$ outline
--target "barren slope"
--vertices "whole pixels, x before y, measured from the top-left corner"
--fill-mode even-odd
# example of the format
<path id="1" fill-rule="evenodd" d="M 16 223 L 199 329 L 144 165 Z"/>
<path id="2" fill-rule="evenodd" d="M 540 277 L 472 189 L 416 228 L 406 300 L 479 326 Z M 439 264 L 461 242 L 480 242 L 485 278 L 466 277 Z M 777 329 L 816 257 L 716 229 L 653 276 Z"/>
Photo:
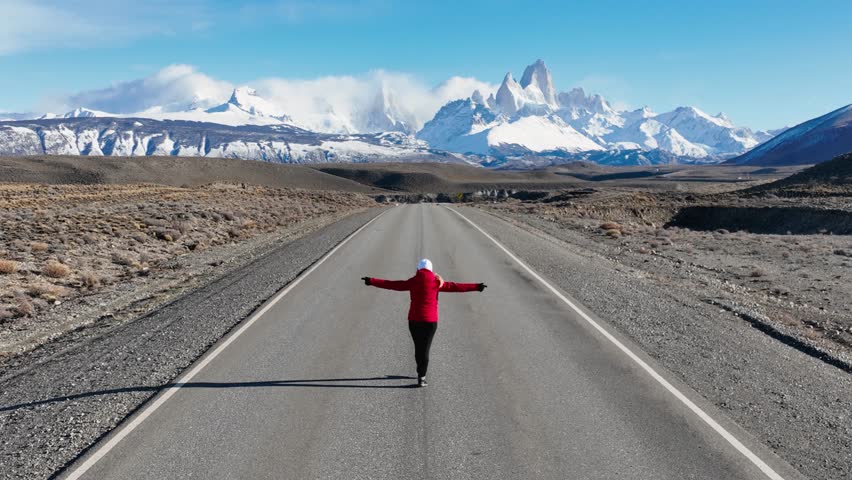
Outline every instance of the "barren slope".
<path id="1" fill-rule="evenodd" d="M 359 183 L 303 166 L 242 160 L 211 158 L 167 157 L 135 157 L 129 158 L 107 157 L 37 156 L 33 157 L 0 157 L 0 182 L 15 182 L 53 184 L 109 184 L 150 183 L 173 186 L 197 186 L 217 182 L 244 183 L 275 188 L 299 188 L 315 190 L 331 190 L 368 193 L 377 190 Z"/>

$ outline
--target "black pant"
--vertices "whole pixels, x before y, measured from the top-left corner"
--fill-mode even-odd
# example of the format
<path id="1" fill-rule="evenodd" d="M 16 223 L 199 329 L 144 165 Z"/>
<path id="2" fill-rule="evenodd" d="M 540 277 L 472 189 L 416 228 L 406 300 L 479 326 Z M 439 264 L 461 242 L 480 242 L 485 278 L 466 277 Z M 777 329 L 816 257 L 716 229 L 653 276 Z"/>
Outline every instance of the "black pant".
<path id="1" fill-rule="evenodd" d="M 429 354 L 432 341 L 437 328 L 437 322 L 409 322 L 409 328 L 415 347 L 415 358 L 417 366 L 417 373 L 418 377 L 425 377 L 428 368 Z"/>

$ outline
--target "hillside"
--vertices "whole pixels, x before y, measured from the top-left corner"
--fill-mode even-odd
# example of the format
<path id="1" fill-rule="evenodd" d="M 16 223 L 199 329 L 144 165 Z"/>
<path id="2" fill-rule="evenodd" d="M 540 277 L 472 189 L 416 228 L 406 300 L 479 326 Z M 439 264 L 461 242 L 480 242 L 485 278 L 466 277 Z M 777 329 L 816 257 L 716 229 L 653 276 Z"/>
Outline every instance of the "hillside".
<path id="1" fill-rule="evenodd" d="M 809 168 L 791 176 L 774 182 L 749 189 L 747 193 L 771 193 L 781 196 L 852 196 L 852 153 L 848 153 Z"/>
<path id="2" fill-rule="evenodd" d="M 573 177 L 544 170 L 526 171 L 496 171 L 478 167 L 456 164 L 418 163 L 388 163 L 384 164 L 361 164 L 313 165 L 312 168 L 375 188 L 416 193 L 445 193 L 500 189 L 551 190 L 576 187 L 582 181 Z"/>
<path id="3" fill-rule="evenodd" d="M 146 183 L 173 186 L 198 186 L 217 182 L 244 183 L 275 188 L 299 188 L 315 190 L 329 190 L 368 193 L 377 189 L 340 177 L 327 174 L 305 166 L 268 163 L 242 160 L 210 158 L 162 157 L 134 157 L 130 158 L 61 156 L 36 156 L 32 157 L 0 157 L 0 182 L 51 184 L 113 184 Z"/>
<path id="4" fill-rule="evenodd" d="M 852 151 L 852 104 L 841 108 L 793 127 L 742 155 L 726 162 L 732 164 L 773 166 L 814 164 L 826 161 Z"/>

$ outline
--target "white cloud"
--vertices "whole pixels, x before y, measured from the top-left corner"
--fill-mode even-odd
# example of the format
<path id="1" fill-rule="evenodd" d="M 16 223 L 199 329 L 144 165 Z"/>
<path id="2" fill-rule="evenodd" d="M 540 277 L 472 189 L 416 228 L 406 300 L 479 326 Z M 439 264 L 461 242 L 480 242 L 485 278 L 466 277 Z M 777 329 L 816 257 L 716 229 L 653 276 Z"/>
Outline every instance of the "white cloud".
<path id="1" fill-rule="evenodd" d="M 385 71 L 376 71 L 360 76 L 332 76 L 303 80 L 272 78 L 263 79 L 255 83 L 258 92 L 280 106 L 298 123 L 315 130 L 362 130 L 365 126 L 360 122 L 385 95 L 395 116 L 418 129 L 435 114 L 440 107 L 450 101 L 470 96 L 478 88 L 486 95 L 496 91 L 498 86 L 471 78 L 454 77 L 435 87 L 430 87 L 412 75 Z M 339 129 L 329 123 L 329 118 L 338 123 Z"/>
<path id="2" fill-rule="evenodd" d="M 19 0 L 4 0 L 0 5 L 2 12 L 0 19 L 0 54 L 7 54 L 47 44 L 57 37 L 56 32 L 61 31 L 70 37 L 85 36 L 93 26 L 70 11 L 33 1 Z"/>
<path id="3" fill-rule="evenodd" d="M 196 70 L 193 66 L 178 64 L 168 66 L 147 77 L 130 81 L 117 83 L 107 88 L 86 91 L 71 95 L 60 102 L 56 108 L 68 110 L 78 107 L 84 107 L 114 113 L 132 113 L 139 112 L 155 107 L 163 107 L 166 111 L 187 109 L 194 106 L 205 108 L 221 103 L 227 99 L 234 86 L 227 82 L 214 79 Z"/>
<path id="4" fill-rule="evenodd" d="M 361 131 L 368 127 L 368 117 L 372 110 L 383 106 L 386 97 L 392 115 L 417 129 L 434 116 L 438 109 L 449 101 L 470 96 L 475 89 L 480 89 L 485 96 L 496 91 L 498 86 L 467 77 L 453 77 L 433 88 L 410 74 L 382 71 L 375 71 L 355 76 L 329 76 L 310 79 L 265 78 L 247 83 L 263 97 L 284 111 L 300 126 L 317 131 L 350 132 Z M 53 103 L 53 110 L 65 111 L 80 107 L 120 114 L 136 113 L 158 107 L 168 111 L 184 110 L 193 107 L 207 108 L 227 101 L 235 84 L 212 78 L 187 65 L 170 65 L 145 78 L 118 83 L 106 88 L 81 92 L 70 95 Z"/>
<path id="5" fill-rule="evenodd" d="M 98 45 L 105 41 L 113 43 L 153 35 L 172 35 L 186 28 L 180 19 L 189 13 L 193 19 L 193 28 L 202 28 L 207 25 L 205 9 L 203 0 L 149 0 L 144 2 L 125 0 L 68 0 L 64 1 L 48 0 L 0 0 L 0 56 L 32 50 L 48 48 L 74 48 Z"/>
<path id="6" fill-rule="evenodd" d="M 249 3 L 241 5 L 239 11 L 241 20 L 245 22 L 282 22 L 290 24 L 296 24 L 314 21 L 336 21 L 340 20 L 349 21 L 360 18 L 364 18 L 387 13 L 392 6 L 385 0 L 326 0 L 320 1 L 298 0 L 280 0 Z"/>

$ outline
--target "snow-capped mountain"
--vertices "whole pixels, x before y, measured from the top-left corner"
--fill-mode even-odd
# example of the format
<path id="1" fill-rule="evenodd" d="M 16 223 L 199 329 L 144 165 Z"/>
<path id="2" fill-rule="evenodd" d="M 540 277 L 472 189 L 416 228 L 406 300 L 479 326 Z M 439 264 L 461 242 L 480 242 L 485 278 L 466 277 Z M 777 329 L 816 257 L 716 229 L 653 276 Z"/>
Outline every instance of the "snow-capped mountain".
<path id="1" fill-rule="evenodd" d="M 206 113 L 214 114 L 217 113 L 233 113 L 239 115 L 245 115 L 247 119 L 254 117 L 265 117 L 278 120 L 283 123 L 287 123 L 291 122 L 290 117 L 282 110 L 270 102 L 259 96 L 255 90 L 246 86 L 235 88 L 228 102 L 205 110 Z"/>
<path id="2" fill-rule="evenodd" d="M 39 117 L 40 115 L 35 113 L 5 112 L 0 112 L 0 121 L 15 121 L 20 120 L 33 119 Z"/>
<path id="3" fill-rule="evenodd" d="M 670 112 L 658 114 L 646 107 L 635 111 L 618 111 L 599 95 L 588 95 L 580 88 L 557 94 L 551 75 L 543 61 L 539 60 L 526 68 L 520 82 L 516 82 L 511 72 L 507 73 L 495 96 L 484 101 L 481 92 L 475 92 L 469 99 L 452 102 L 443 107 L 416 136 L 436 148 L 462 153 L 499 156 L 552 152 L 570 153 L 606 150 L 618 152 L 661 150 L 687 161 L 717 161 L 745 152 L 770 136 L 764 132 L 753 133 L 750 129 L 736 126 L 723 114 L 712 116 L 694 107 L 680 107 Z M 670 159 L 668 155 L 652 155 L 649 157 Z"/>
<path id="4" fill-rule="evenodd" d="M 577 88 L 564 92 L 556 91 L 551 73 L 540 59 L 525 68 L 518 82 L 509 71 L 499 86 L 454 76 L 455 80 L 475 89 L 465 98 L 449 101 L 424 123 L 438 103 L 425 106 L 415 103 L 385 82 L 358 90 L 347 89 L 347 96 L 358 101 L 342 101 L 329 90 L 329 96 L 298 96 L 265 98 L 248 85 L 232 89 L 229 99 L 215 99 L 224 89 L 204 81 L 199 89 L 181 89 L 178 95 L 161 95 L 134 82 L 113 102 L 124 113 L 112 113 L 80 106 L 65 114 L 0 114 L 0 120 L 59 119 L 67 121 L 34 129 L 50 142 L 40 150 L 97 154 L 105 151 L 98 145 L 114 143 L 108 135 L 91 131 L 70 120 L 103 119 L 106 123 L 131 119 L 138 123 L 143 119 L 179 122 L 182 133 L 199 124 L 197 138 L 209 127 L 203 125 L 274 127 L 308 132 L 318 138 L 327 138 L 329 134 L 350 135 L 394 132 L 400 149 L 412 148 L 411 155 L 420 155 L 428 147 L 431 152 L 479 156 L 478 162 L 488 165 L 537 154 L 558 161 L 580 158 L 611 164 L 662 163 L 713 163 L 741 154 L 774 136 L 779 131 L 757 132 L 733 124 L 724 114 L 710 115 L 694 107 L 680 107 L 670 112 L 657 113 L 647 107 L 631 111 L 619 110 L 602 97 Z M 31 139 L 20 124 L 3 125 L 7 141 L 14 131 Z M 467 94 L 455 87 L 450 95 L 445 94 L 452 85 L 444 85 L 441 100 Z M 61 138 L 48 138 L 55 132 L 75 131 L 60 149 Z M 71 98 L 114 98 L 111 90 Z M 137 91 L 149 92 L 153 102 L 132 96 Z M 0 145 L 0 151 L 16 151 L 23 140 L 14 146 Z M 278 153 L 272 157 L 295 159 L 301 156 Z M 248 158 L 272 154 L 257 153 L 249 147 Z M 298 113 L 292 114 L 280 105 L 288 105 Z M 226 153 L 204 148 L 206 154 Z M 150 150 L 146 148 L 132 147 L 133 152 Z M 133 113 L 133 105 L 145 110 Z M 156 147 L 157 154 L 170 154 Z M 150 122 L 143 122 L 145 132 Z"/>
<path id="5" fill-rule="evenodd" d="M 410 113 L 401 108 L 396 99 L 396 94 L 389 88 L 383 85 L 366 110 L 357 114 L 355 120 L 355 129 L 359 132 L 365 133 L 394 131 L 414 134 L 416 130 L 416 122 Z"/>
<path id="6" fill-rule="evenodd" d="M 819 163 L 852 151 L 852 104 L 846 106 L 788 129 L 746 153 L 730 160 L 729 163 L 755 165 L 795 165 Z"/>
<path id="7" fill-rule="evenodd" d="M 497 108 L 491 108 L 470 98 L 466 100 L 458 100 L 447 105 L 417 134 L 417 138 L 424 140 L 434 148 L 458 153 L 502 157 L 533 152 L 558 151 L 575 152 L 604 149 L 602 147 L 577 131 L 555 114 L 519 116 L 513 120 Z M 481 100 L 481 95 L 477 91 L 474 97 Z"/>
<path id="8" fill-rule="evenodd" d="M 455 162 L 467 162 L 463 156 L 431 151 L 427 144 L 408 135 L 396 132 L 350 135 L 321 134 L 285 125 L 249 126 L 227 126 L 221 124 L 129 118 L 78 117 L 66 119 L 52 119 L 0 122 L 0 155 L 43 155 L 134 156 L 158 155 L 163 156 L 198 156 L 232 158 L 288 163 L 409 161 Z"/>
<path id="9" fill-rule="evenodd" d="M 396 93 L 384 85 L 366 107 L 344 115 L 338 113 L 330 106 L 318 109 L 323 113 L 305 118 L 293 119 L 283 108 L 259 95 L 255 89 L 247 86 L 241 86 L 234 89 L 230 97 L 224 103 L 208 106 L 212 102 L 208 99 L 189 101 L 181 105 L 156 106 L 137 112 L 119 114 L 78 107 L 64 114 L 0 114 L 0 121 L 7 120 L 69 118 L 93 117 L 144 118 L 159 120 L 177 120 L 216 123 L 229 126 L 252 125 L 288 125 L 322 133 L 369 133 L 394 132 L 415 133 L 417 124 L 411 113 L 399 105 Z"/>

